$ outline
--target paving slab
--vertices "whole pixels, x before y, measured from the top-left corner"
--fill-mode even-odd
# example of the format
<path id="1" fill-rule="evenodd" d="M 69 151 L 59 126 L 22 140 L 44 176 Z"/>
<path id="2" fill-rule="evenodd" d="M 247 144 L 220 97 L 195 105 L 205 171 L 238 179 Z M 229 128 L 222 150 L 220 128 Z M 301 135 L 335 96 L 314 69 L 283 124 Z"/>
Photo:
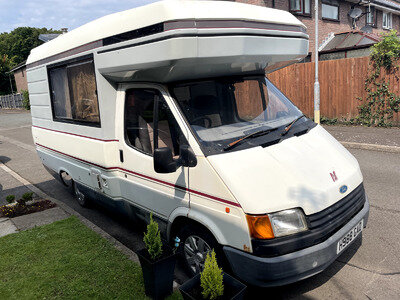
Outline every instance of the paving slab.
<path id="1" fill-rule="evenodd" d="M 53 223 L 53 222 L 61 220 L 69 217 L 70 215 L 63 210 L 59 207 L 56 207 L 39 212 L 25 215 L 17 217 L 11 219 L 16 228 L 21 231 L 40 226 Z"/>
<path id="2" fill-rule="evenodd" d="M 10 219 L 9 219 L 2 221 L 0 224 L 0 237 L 5 236 L 12 233 L 18 232 L 18 230 L 16 226 L 14 224 Z"/>
<path id="3" fill-rule="evenodd" d="M 0 205 L 4 205 L 7 204 L 6 197 L 8 195 L 15 195 L 16 200 L 17 199 L 21 198 L 23 194 L 30 191 L 28 188 L 23 185 L 17 180 L 2 169 L 0 167 Z M 1 155 L 0 157 L 0 162 L 1 160 Z"/>

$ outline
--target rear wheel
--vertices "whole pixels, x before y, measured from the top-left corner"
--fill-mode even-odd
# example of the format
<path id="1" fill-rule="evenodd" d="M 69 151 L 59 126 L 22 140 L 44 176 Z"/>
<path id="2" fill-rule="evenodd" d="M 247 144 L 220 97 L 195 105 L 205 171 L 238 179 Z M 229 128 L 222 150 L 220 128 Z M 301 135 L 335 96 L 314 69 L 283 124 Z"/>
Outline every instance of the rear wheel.
<path id="1" fill-rule="evenodd" d="M 207 255 L 213 248 L 216 253 L 219 266 L 221 266 L 222 260 L 222 250 L 220 246 L 214 237 L 209 231 L 197 226 L 191 225 L 184 225 L 177 235 L 181 239 L 180 250 L 183 265 L 188 275 L 193 276 L 199 273 L 203 270 L 205 261 Z"/>
<path id="2" fill-rule="evenodd" d="M 78 203 L 83 207 L 88 207 L 90 203 L 88 197 L 80 190 L 75 182 L 73 183 L 75 196 L 76 198 Z"/>

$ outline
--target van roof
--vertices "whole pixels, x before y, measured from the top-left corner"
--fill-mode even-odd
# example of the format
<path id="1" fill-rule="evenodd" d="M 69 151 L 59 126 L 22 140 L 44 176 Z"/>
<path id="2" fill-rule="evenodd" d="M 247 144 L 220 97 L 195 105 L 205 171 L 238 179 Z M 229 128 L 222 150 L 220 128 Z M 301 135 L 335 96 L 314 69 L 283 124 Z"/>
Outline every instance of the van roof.
<path id="1" fill-rule="evenodd" d="M 289 12 L 247 4 L 224 1 L 200 1 L 168 0 L 154 3 L 144 6 L 116 13 L 105 16 L 88 23 L 56 38 L 32 50 L 30 55 L 27 60 L 27 65 L 57 54 L 94 42 L 123 33 L 168 21 L 179 20 L 239 20 L 254 21 L 305 27 L 302 23 Z"/>

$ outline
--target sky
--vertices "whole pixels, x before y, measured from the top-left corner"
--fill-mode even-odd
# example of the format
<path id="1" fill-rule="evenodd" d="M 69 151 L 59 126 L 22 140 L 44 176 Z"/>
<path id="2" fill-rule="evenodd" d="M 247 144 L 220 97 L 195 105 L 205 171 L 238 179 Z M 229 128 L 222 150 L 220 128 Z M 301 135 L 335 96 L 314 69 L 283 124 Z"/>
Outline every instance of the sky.
<path id="1" fill-rule="evenodd" d="M 69 31 L 98 18 L 109 14 L 129 9 L 151 3 L 158 0 L 78 0 L 80 1 L 69 0 L 0 0 L 0 33 L 9 32 L 18 27 L 26 26 L 53 29 L 68 28 Z"/>

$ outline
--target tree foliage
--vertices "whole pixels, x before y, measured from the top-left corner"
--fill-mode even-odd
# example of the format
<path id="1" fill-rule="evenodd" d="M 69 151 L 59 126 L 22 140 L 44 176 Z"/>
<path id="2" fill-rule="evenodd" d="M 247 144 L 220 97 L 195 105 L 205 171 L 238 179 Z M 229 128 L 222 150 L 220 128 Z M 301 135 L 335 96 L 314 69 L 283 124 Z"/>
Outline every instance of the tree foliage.
<path id="1" fill-rule="evenodd" d="M 12 64 L 10 60 L 7 55 L 1 54 L 0 55 L 0 95 L 2 95 L 9 94 L 11 91 L 9 74 L 8 73 L 11 69 Z"/>
<path id="2" fill-rule="evenodd" d="M 400 70 L 398 65 L 400 58 L 400 40 L 395 29 L 390 32 L 382 35 L 383 39 L 372 47 L 372 51 L 370 57 L 370 70 L 367 78 L 365 81 L 365 89 L 367 93 L 366 101 L 361 105 L 359 107 L 359 122 L 360 122 L 369 126 L 380 126 L 384 127 L 393 125 L 391 123 L 394 113 L 400 112 L 400 97 L 390 90 L 389 81 L 385 79 L 385 75 L 381 76 L 383 70 L 387 74 L 395 74 Z M 395 78 L 399 81 L 399 78 L 396 74 Z"/>
<path id="3" fill-rule="evenodd" d="M 0 54 L 7 55 L 11 61 L 14 66 L 22 62 L 27 59 L 31 50 L 36 47 L 44 43 L 38 39 L 40 34 L 57 33 L 61 33 L 60 31 L 56 31 L 51 29 L 43 28 L 23 27 L 19 27 L 8 33 L 4 33 L 0 34 Z"/>
<path id="4" fill-rule="evenodd" d="M 32 49 L 44 43 L 38 39 L 40 34 L 55 33 L 62 33 L 60 31 L 44 28 L 22 27 L 18 27 L 9 33 L 5 32 L 0 34 L 0 94 L 9 94 L 11 91 L 8 72 L 18 64 L 26 60 Z"/>

